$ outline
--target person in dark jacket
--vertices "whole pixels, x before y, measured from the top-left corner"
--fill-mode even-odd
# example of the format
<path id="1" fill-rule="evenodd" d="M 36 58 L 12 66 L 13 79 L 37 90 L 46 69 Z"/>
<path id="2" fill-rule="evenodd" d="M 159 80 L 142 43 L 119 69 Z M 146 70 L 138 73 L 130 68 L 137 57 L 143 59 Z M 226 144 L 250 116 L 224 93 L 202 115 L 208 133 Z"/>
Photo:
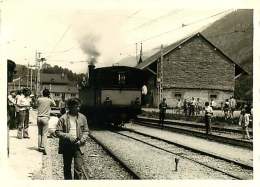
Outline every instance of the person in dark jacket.
<path id="1" fill-rule="evenodd" d="M 59 103 L 60 114 L 62 115 L 66 113 L 66 107 L 65 98 L 63 95 L 62 98 L 60 102 Z"/>
<path id="2" fill-rule="evenodd" d="M 163 100 L 159 105 L 159 123 L 163 129 L 163 127 L 164 121 L 167 107 L 166 98 L 163 98 Z"/>
<path id="3" fill-rule="evenodd" d="M 80 102 L 77 98 L 72 98 L 67 101 L 68 112 L 61 116 L 57 124 L 56 130 L 56 134 L 59 139 L 59 154 L 63 154 L 64 174 L 64 180 L 68 180 L 72 179 L 71 168 L 72 160 L 74 157 L 74 179 L 78 180 L 83 178 L 84 168 L 83 166 L 84 164 L 82 155 L 84 154 L 82 147 L 84 146 L 87 139 L 89 130 L 87 120 L 83 114 L 79 113 Z"/>

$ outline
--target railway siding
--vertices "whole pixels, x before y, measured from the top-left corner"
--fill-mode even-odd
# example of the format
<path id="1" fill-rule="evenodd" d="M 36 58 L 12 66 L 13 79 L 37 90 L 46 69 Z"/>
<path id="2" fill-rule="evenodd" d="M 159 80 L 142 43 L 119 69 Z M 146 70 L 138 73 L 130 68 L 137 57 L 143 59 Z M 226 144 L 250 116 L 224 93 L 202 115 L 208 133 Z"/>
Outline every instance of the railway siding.
<path id="1" fill-rule="evenodd" d="M 130 129 L 132 129 L 138 132 L 145 133 L 163 139 L 193 148 L 194 149 L 200 150 L 204 152 L 209 152 L 210 154 L 217 155 L 231 159 L 239 162 L 244 163 L 250 166 L 253 166 L 253 150 L 245 148 L 230 145 L 212 141 L 210 141 L 207 139 L 191 136 L 174 132 L 164 131 L 166 130 L 157 129 L 141 126 L 134 124 L 129 123 L 124 126 Z"/>
<path id="2" fill-rule="evenodd" d="M 91 134 L 94 136 L 100 141 L 108 147 L 113 150 L 113 153 L 122 160 L 127 163 L 129 168 L 130 168 L 140 175 L 142 179 L 233 179 L 233 178 L 213 170 L 201 165 L 185 159 L 180 159 L 180 162 L 177 173 L 175 170 L 175 158 L 178 157 L 161 150 L 155 148 L 151 148 L 151 146 L 141 143 L 111 132 L 105 131 L 96 131 Z"/>
<path id="3" fill-rule="evenodd" d="M 205 125 L 203 124 L 198 123 L 174 120 L 166 120 L 165 123 L 165 129 L 175 132 L 178 132 L 187 134 L 203 138 L 232 145 L 240 146 L 243 147 L 253 149 L 253 141 L 251 140 L 247 140 L 241 139 L 242 135 L 241 136 L 241 132 L 237 127 L 233 128 L 226 128 L 216 127 L 212 128 L 212 134 L 208 136 L 205 132 Z M 160 128 L 159 124 L 158 123 L 158 119 L 153 118 L 139 117 L 135 120 L 136 123 L 155 127 Z"/>
<path id="4" fill-rule="evenodd" d="M 129 131 L 125 130 L 124 131 L 114 132 L 125 136 L 130 137 L 136 140 L 141 141 L 157 148 L 163 150 L 168 153 L 170 153 L 174 155 L 180 156 L 180 158 L 188 159 L 214 169 L 222 172 L 234 177 L 238 179 L 252 179 L 253 173 L 253 169 L 247 166 L 238 164 L 231 161 L 220 158 L 215 155 L 210 155 L 181 147 L 183 146 L 176 145 L 166 141 L 166 142 L 161 139 L 157 139 L 149 136 L 150 135 L 145 135 L 137 133 L 133 131 Z"/>

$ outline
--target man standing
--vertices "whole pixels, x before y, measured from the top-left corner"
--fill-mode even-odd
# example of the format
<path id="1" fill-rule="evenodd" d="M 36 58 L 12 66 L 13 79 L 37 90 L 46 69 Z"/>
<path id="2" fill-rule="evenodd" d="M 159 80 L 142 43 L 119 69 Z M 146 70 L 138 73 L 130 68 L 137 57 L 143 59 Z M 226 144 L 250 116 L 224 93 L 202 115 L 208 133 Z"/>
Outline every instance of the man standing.
<path id="1" fill-rule="evenodd" d="M 29 89 L 28 88 L 24 88 L 22 92 L 22 95 L 18 98 L 17 103 L 18 108 L 19 106 L 19 121 L 17 137 L 19 139 L 26 138 L 30 138 L 28 134 L 29 122 L 29 111 L 31 100 L 30 95 L 31 93 Z"/>
<path id="2" fill-rule="evenodd" d="M 195 104 L 196 115 L 199 116 L 200 114 L 200 112 L 202 109 L 201 103 L 199 98 L 197 98 L 196 105 Z"/>
<path id="3" fill-rule="evenodd" d="M 213 110 L 211 106 L 209 106 L 209 102 L 205 102 L 205 122 L 206 130 L 206 134 L 211 134 L 211 119 L 213 115 Z"/>
<path id="4" fill-rule="evenodd" d="M 9 124 L 10 124 L 9 128 L 11 129 L 15 129 L 16 127 L 15 112 L 15 107 L 16 103 L 15 96 L 16 98 L 15 91 L 11 91 L 10 94 L 9 96 L 8 94 L 8 111 L 10 119 Z"/>
<path id="5" fill-rule="evenodd" d="M 59 154 L 63 154 L 64 174 L 64 179 L 67 180 L 72 179 L 71 168 L 72 160 L 74 157 L 74 179 L 82 179 L 84 170 L 83 164 L 84 164 L 82 155 L 84 154 L 82 148 L 84 146 L 88 136 L 88 125 L 86 117 L 83 114 L 79 113 L 80 102 L 77 98 L 72 98 L 67 101 L 68 112 L 62 116 L 60 118 L 57 125 L 56 130 L 56 134 L 59 138 Z"/>
<path id="6" fill-rule="evenodd" d="M 13 77 L 16 72 L 16 66 L 15 62 L 12 62 L 14 61 L 8 59 L 7 62 L 7 76 L 8 82 L 12 82 L 13 81 Z M 7 112 L 7 154 L 9 158 L 9 134 L 10 118 L 10 113 L 8 105 L 7 108 L 8 109 Z"/>
<path id="7" fill-rule="evenodd" d="M 210 106 L 213 110 L 216 106 L 216 103 L 212 97 L 210 104 Z"/>
<path id="8" fill-rule="evenodd" d="M 236 106 L 236 101 L 234 97 L 232 96 L 230 99 L 229 103 L 230 107 L 230 116 L 233 120 L 234 114 L 234 113 Z"/>
<path id="9" fill-rule="evenodd" d="M 194 116 L 195 114 L 195 108 L 196 102 L 194 98 L 195 97 L 192 97 L 190 106 L 191 108 L 190 107 L 191 113 L 191 115 Z"/>
<path id="10" fill-rule="evenodd" d="M 183 106 L 183 110 L 185 117 L 187 116 L 188 112 L 188 104 L 186 99 L 184 99 Z"/>
<path id="11" fill-rule="evenodd" d="M 243 127 L 242 128 L 242 138 L 245 139 L 247 137 L 248 140 L 250 140 L 250 137 L 248 129 L 249 124 L 250 116 L 248 108 L 243 108 L 241 111 L 239 119 L 239 126 Z"/>
<path id="12" fill-rule="evenodd" d="M 51 107 L 52 105 L 55 106 L 55 101 L 51 98 L 50 97 L 50 93 L 48 89 L 44 89 L 42 93 L 43 95 L 43 97 L 38 98 L 37 102 L 38 110 L 37 120 L 38 132 L 38 150 L 43 152 L 43 154 L 47 154 L 46 150 L 48 127 L 48 123 L 49 123 Z"/>
<path id="13" fill-rule="evenodd" d="M 65 102 L 65 96 L 62 96 L 62 100 L 59 102 L 59 106 L 61 115 L 65 114 L 66 112 L 65 105 L 66 107 Z"/>
<path id="14" fill-rule="evenodd" d="M 165 117 L 167 107 L 166 98 L 163 98 L 163 100 L 159 105 L 159 124 L 161 124 L 161 128 L 163 128 L 163 125 Z"/>
<path id="15" fill-rule="evenodd" d="M 181 104 L 182 104 L 180 99 L 178 99 L 177 104 L 177 109 L 176 114 L 180 115 L 181 113 Z"/>

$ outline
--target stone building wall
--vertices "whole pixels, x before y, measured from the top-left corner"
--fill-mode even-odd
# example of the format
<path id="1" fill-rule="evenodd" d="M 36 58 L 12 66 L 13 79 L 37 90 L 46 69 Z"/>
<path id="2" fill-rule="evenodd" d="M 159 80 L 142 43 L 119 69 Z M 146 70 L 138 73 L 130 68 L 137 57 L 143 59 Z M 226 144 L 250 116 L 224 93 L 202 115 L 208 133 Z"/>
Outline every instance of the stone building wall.
<path id="1" fill-rule="evenodd" d="M 189 88 L 212 89 L 216 89 L 223 90 L 234 91 L 235 79 L 234 81 L 235 69 L 235 65 L 230 62 L 204 40 L 199 37 L 195 37 L 190 40 L 171 52 L 166 55 L 163 62 L 163 67 L 164 71 L 163 74 L 164 88 Z"/>

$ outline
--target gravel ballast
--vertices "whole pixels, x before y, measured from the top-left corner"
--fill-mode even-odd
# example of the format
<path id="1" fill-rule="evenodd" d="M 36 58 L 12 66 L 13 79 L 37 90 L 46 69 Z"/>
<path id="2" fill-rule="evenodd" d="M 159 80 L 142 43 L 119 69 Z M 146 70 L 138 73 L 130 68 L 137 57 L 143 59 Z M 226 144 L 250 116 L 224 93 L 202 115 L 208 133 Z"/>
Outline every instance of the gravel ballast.
<path id="1" fill-rule="evenodd" d="M 240 166 L 234 163 L 226 161 L 225 160 L 211 157 L 204 154 L 197 153 L 193 151 L 185 149 L 175 145 L 164 142 L 160 140 L 155 139 L 148 136 L 145 136 L 141 135 L 131 132 L 125 131 L 120 132 L 120 133 L 134 138 L 139 139 L 145 142 L 167 150 L 168 151 L 172 151 L 170 152 L 177 154 L 175 155 L 180 155 L 185 158 L 188 158 L 207 165 L 211 167 L 216 168 L 220 170 L 228 173 L 243 179 L 253 179 L 253 170 L 243 168 Z"/>
<path id="2" fill-rule="evenodd" d="M 93 140 L 89 138 L 84 149 L 84 167 L 89 179 L 94 180 L 104 179 L 123 180 L 129 180 L 134 178 L 122 168 L 120 164 L 112 159 L 102 148 L 102 147 L 97 144 Z M 43 165 L 41 171 L 34 174 L 33 179 L 38 180 L 50 179 L 53 180 L 63 180 L 63 162 L 62 155 L 58 153 L 58 138 L 49 138 L 48 141 L 49 146 L 48 155 L 43 155 Z"/>
<path id="3" fill-rule="evenodd" d="M 233 179 L 233 178 L 213 170 L 201 165 L 185 159 L 180 158 L 178 170 L 176 173 L 175 168 L 175 158 L 178 157 L 173 155 L 165 152 L 136 141 L 120 135 L 111 132 L 105 131 L 96 131 L 91 133 L 99 140 L 103 142 L 106 146 L 113 150 L 114 154 L 118 156 L 122 160 L 128 163 L 129 167 L 141 176 L 142 179 Z"/>

